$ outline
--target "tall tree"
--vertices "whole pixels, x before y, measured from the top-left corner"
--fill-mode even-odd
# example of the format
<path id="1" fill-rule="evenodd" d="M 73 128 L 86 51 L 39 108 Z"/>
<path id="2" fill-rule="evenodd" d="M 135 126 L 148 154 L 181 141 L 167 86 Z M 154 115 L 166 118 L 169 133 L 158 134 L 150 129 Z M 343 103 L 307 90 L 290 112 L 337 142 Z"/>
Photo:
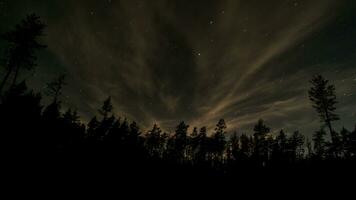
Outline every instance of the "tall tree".
<path id="1" fill-rule="evenodd" d="M 102 107 L 100 107 L 102 108 L 98 110 L 101 115 L 102 115 L 104 119 L 108 117 L 108 115 L 112 112 L 113 108 L 113 106 L 111 102 L 111 96 L 109 96 L 103 103 Z"/>
<path id="2" fill-rule="evenodd" d="M 240 151 L 240 143 L 239 138 L 236 132 L 230 137 L 228 144 L 227 153 L 227 159 L 230 160 L 234 159 L 234 160 L 238 159 Z"/>
<path id="3" fill-rule="evenodd" d="M 101 107 L 98 111 L 103 117 L 98 126 L 96 130 L 96 137 L 102 139 L 100 140 L 104 139 L 104 137 L 108 136 L 112 137 L 113 135 L 118 141 L 121 136 L 120 134 L 122 133 L 120 131 L 122 124 L 119 123 L 119 122 L 112 113 L 113 109 L 113 106 L 111 102 L 111 97 L 109 96 L 103 103 Z M 113 127 L 114 123 L 116 123 L 116 125 L 120 125 L 120 127 L 117 126 Z M 115 132 L 120 132 L 119 134 Z M 109 114 L 111 114 L 110 118 Z M 128 126 L 127 123 L 126 126 Z"/>
<path id="4" fill-rule="evenodd" d="M 312 138 L 314 143 L 314 153 L 316 157 L 316 158 L 321 159 L 324 157 L 325 153 L 325 144 L 326 146 L 325 137 L 326 134 L 323 128 L 322 128 L 318 131 L 316 131 Z"/>
<path id="5" fill-rule="evenodd" d="M 226 138 L 225 140 L 226 131 L 227 127 L 224 119 L 220 119 L 215 128 L 215 131 L 212 137 L 212 144 L 213 152 L 218 160 L 222 160 L 226 144 Z"/>
<path id="6" fill-rule="evenodd" d="M 240 144 L 241 142 L 240 147 L 241 148 L 240 150 L 241 154 L 240 155 L 242 160 L 247 160 L 251 155 L 253 151 L 253 143 L 252 139 L 249 138 L 246 134 L 242 134 L 240 137 Z"/>
<path id="7" fill-rule="evenodd" d="M 263 120 L 261 118 L 256 125 L 254 127 L 254 140 L 255 144 L 254 155 L 258 162 L 262 162 L 262 165 L 265 165 L 265 161 L 269 160 L 268 159 L 268 149 L 267 138 L 269 131 L 270 133 L 270 128 L 265 125 Z"/>
<path id="8" fill-rule="evenodd" d="M 302 158 L 304 154 L 304 145 L 305 139 L 304 135 L 302 135 L 299 131 L 295 131 L 290 138 L 289 141 L 290 150 L 291 154 L 290 156 L 293 161 L 297 160 L 298 159 L 302 159 Z"/>
<path id="9" fill-rule="evenodd" d="M 188 140 L 187 139 L 187 134 L 189 126 L 190 125 L 185 124 L 185 123 L 183 120 L 176 128 L 174 138 L 174 143 L 175 151 L 173 155 L 177 161 L 181 162 L 185 160 L 186 156 L 186 149 Z"/>
<path id="10" fill-rule="evenodd" d="M 72 111 L 72 109 L 68 109 L 63 115 L 61 120 L 62 120 L 61 130 L 62 134 L 61 135 L 62 145 L 68 147 L 66 148 L 71 147 L 72 149 L 76 149 L 80 147 L 80 142 L 84 139 L 85 133 L 85 127 L 81 124 L 79 115 L 78 114 L 76 110 Z"/>
<path id="11" fill-rule="evenodd" d="M 134 120 L 129 126 L 130 131 L 129 132 L 128 137 L 128 141 L 130 145 L 134 146 L 138 146 L 139 142 L 139 138 L 141 134 L 140 129 L 138 125 Z"/>
<path id="12" fill-rule="evenodd" d="M 87 127 L 87 135 L 89 138 L 93 138 L 96 134 L 96 131 L 99 125 L 99 121 L 98 121 L 96 116 L 94 117 L 88 122 Z"/>
<path id="13" fill-rule="evenodd" d="M 187 152 L 188 152 L 189 159 L 192 160 L 195 158 L 195 155 L 197 151 L 199 144 L 198 132 L 198 128 L 196 127 L 194 127 L 192 132 L 188 138 L 188 143 L 189 143 Z"/>
<path id="14" fill-rule="evenodd" d="M 158 158 L 162 156 L 162 148 L 161 139 L 162 131 L 158 125 L 156 124 L 154 124 L 153 128 L 147 132 L 146 137 L 145 144 L 146 148 L 151 156 L 154 158 Z"/>
<path id="15" fill-rule="evenodd" d="M 197 162 L 202 162 L 206 161 L 208 150 L 207 144 L 208 145 L 207 128 L 205 127 L 201 127 L 199 133 L 197 137 L 198 139 L 198 146 L 196 152 L 196 158 Z"/>
<path id="16" fill-rule="evenodd" d="M 332 124 L 333 121 L 339 120 L 338 116 L 335 112 L 336 108 L 335 106 L 337 102 L 336 99 L 335 90 L 335 86 L 329 83 L 330 82 L 320 75 L 315 75 L 310 82 L 312 86 L 309 91 L 309 98 L 312 103 L 313 106 L 316 110 L 319 115 L 321 122 L 323 122 L 328 128 L 330 132 L 332 140 L 337 140 L 337 136 L 333 129 Z"/>
<path id="17" fill-rule="evenodd" d="M 276 137 L 272 153 L 272 157 L 273 161 L 280 163 L 281 162 L 287 161 L 288 151 L 288 140 L 287 136 L 284 131 L 285 130 L 281 130 L 278 136 Z"/>
<path id="18" fill-rule="evenodd" d="M 65 74 L 61 75 L 56 79 L 53 81 L 49 83 L 47 83 L 46 93 L 47 95 L 52 97 L 53 99 L 53 103 L 58 101 L 59 97 L 62 93 L 63 86 L 66 84 L 65 81 Z"/>
<path id="19" fill-rule="evenodd" d="M 314 152 L 313 151 L 312 144 L 309 138 L 307 138 L 306 141 L 306 150 L 307 148 L 306 158 L 308 159 L 312 158 Z"/>
<path id="20" fill-rule="evenodd" d="M 63 120 L 65 123 L 72 124 L 79 124 L 80 122 L 80 117 L 79 117 L 77 112 L 76 110 L 72 111 L 73 110 L 69 108 L 63 115 Z"/>
<path id="21" fill-rule="evenodd" d="M 341 138 L 340 136 L 341 142 L 340 141 L 341 145 L 341 147 L 340 148 L 342 152 L 343 156 L 347 157 L 345 158 L 350 158 L 351 155 L 350 154 L 351 144 L 350 146 L 351 142 L 351 132 L 344 127 L 343 127 L 341 131 L 340 132 Z"/>
<path id="22" fill-rule="evenodd" d="M 355 127 L 353 131 L 353 132 L 350 133 L 349 138 L 348 151 L 350 155 L 350 156 L 355 157 L 356 155 L 356 125 L 355 123 Z"/>
<path id="23" fill-rule="evenodd" d="M 4 77 L 0 85 L 0 95 L 5 85 L 9 79 L 10 75 L 13 74 L 13 79 L 10 87 L 13 87 L 16 83 L 19 73 L 21 69 L 32 70 L 36 65 L 36 57 L 35 52 L 46 47 L 38 41 L 39 37 L 43 36 L 43 33 L 46 26 L 40 19 L 39 17 L 34 14 L 30 14 L 20 24 L 16 25 L 15 29 L 8 32 L 2 35 L 2 39 L 3 39 L 8 43 L 8 47 L 5 51 L 3 60 L 6 72 Z"/>

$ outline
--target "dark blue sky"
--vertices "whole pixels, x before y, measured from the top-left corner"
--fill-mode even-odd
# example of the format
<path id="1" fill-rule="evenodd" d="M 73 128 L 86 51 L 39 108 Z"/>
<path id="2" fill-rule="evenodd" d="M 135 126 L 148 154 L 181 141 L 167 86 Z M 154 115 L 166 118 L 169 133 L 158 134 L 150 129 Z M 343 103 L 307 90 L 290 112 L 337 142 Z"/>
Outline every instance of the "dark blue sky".
<path id="1" fill-rule="evenodd" d="M 251 132 L 253 124 L 261 117 L 276 131 L 281 128 L 291 131 L 298 129 L 305 134 L 309 135 L 319 128 L 319 120 L 308 100 L 307 93 L 309 86 L 308 80 L 315 74 L 322 74 L 336 86 L 339 103 L 337 111 L 342 119 L 336 125 L 352 128 L 356 121 L 356 11 L 356 3 L 351 0 L 340 1 L 330 0 L 272 0 L 268 1 L 252 0 L 199 0 L 193 1 L 183 0 L 171 1 L 157 0 L 153 1 L 125 0 L 0 0 L 0 31 L 4 32 L 10 29 L 28 13 L 37 13 L 49 25 L 44 40 L 48 47 L 46 51 L 39 54 L 39 64 L 35 72 L 23 75 L 36 90 L 41 91 L 47 82 L 62 73 L 68 73 L 68 83 L 63 96 L 64 107 L 73 107 L 78 109 L 84 119 L 88 119 L 95 114 L 101 103 L 108 95 L 112 95 L 117 115 L 124 116 L 141 123 L 144 128 L 156 123 L 171 131 L 181 119 L 194 126 L 214 126 L 219 118 L 225 118 L 231 130 Z"/>

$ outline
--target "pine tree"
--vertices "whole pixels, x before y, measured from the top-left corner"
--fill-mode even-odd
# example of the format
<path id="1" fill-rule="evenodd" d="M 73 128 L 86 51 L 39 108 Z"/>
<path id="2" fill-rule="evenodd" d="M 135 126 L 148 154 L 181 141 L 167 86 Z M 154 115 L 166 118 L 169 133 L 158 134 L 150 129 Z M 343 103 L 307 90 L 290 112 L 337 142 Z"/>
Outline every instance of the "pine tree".
<path id="1" fill-rule="evenodd" d="M 156 124 L 154 124 L 153 128 L 149 131 L 147 132 L 146 137 L 145 144 L 146 148 L 151 156 L 154 158 L 158 158 L 162 156 L 161 141 L 161 135 L 162 131 L 158 125 Z"/>
<path id="2" fill-rule="evenodd" d="M 77 112 L 76 110 L 72 111 L 73 110 L 69 108 L 63 115 L 63 119 L 65 123 L 70 124 L 79 124 L 80 122 L 80 117 L 79 117 Z"/>
<path id="3" fill-rule="evenodd" d="M 16 83 L 19 73 L 21 69 L 32 70 L 36 65 L 36 57 L 35 52 L 46 47 L 38 41 L 39 37 L 43 36 L 43 33 L 46 26 L 40 19 L 39 17 L 34 14 L 30 14 L 20 24 L 16 25 L 15 29 L 6 33 L 2 35 L 2 39 L 3 39 L 9 44 L 5 52 L 3 60 L 6 71 L 5 76 L 0 84 L 0 95 L 11 74 L 13 74 L 13 79 L 10 87 L 13 87 Z"/>
<path id="4" fill-rule="evenodd" d="M 267 164 L 265 163 L 268 159 L 268 152 L 269 148 L 267 142 L 267 138 L 269 131 L 270 133 L 270 128 L 265 125 L 263 120 L 261 119 L 260 119 L 254 128 L 254 144 L 255 142 L 254 156 L 257 162 L 262 162 L 262 166 L 263 165 Z"/>
<path id="5" fill-rule="evenodd" d="M 196 154 L 196 158 L 197 162 L 202 162 L 206 161 L 208 150 L 208 143 L 207 132 L 207 128 L 205 127 L 201 127 L 199 133 L 197 137 L 198 143 L 198 145 Z"/>
<path id="6" fill-rule="evenodd" d="M 138 125 L 134 120 L 130 125 L 129 128 L 130 126 L 130 135 L 137 137 L 141 134 L 140 129 Z"/>
<path id="7" fill-rule="evenodd" d="M 241 148 L 240 150 L 241 154 L 240 155 L 242 160 L 246 160 L 252 155 L 253 147 L 252 140 L 250 140 L 250 139 L 246 134 L 242 134 L 240 137 L 240 144 L 241 142 L 240 147 Z"/>
<path id="8" fill-rule="evenodd" d="M 290 156 L 293 161 L 295 161 L 298 159 L 302 159 L 302 158 L 304 154 L 304 145 L 305 139 L 304 135 L 300 134 L 300 132 L 299 131 L 295 131 L 292 135 L 289 140 L 289 143 L 291 154 Z"/>
<path id="9" fill-rule="evenodd" d="M 195 156 L 196 153 L 199 145 L 198 130 L 198 128 L 196 127 L 194 127 L 192 132 L 188 138 L 188 142 L 189 144 L 187 148 L 187 152 L 189 159 L 190 160 L 194 160 Z"/>
<path id="10" fill-rule="evenodd" d="M 52 103 L 53 102 L 57 102 L 59 98 L 59 97 L 62 93 L 63 86 L 66 84 L 65 81 L 65 75 L 60 75 L 58 78 L 51 82 L 47 84 L 46 93 L 47 95 L 52 97 L 53 99 Z"/>
<path id="11" fill-rule="evenodd" d="M 239 136 L 238 138 L 236 131 L 230 138 L 228 143 L 227 154 L 227 159 L 229 160 L 233 160 L 231 159 L 237 160 L 239 156 L 240 150 L 240 143 Z"/>
<path id="12" fill-rule="evenodd" d="M 352 133 L 351 132 L 349 138 L 348 151 L 351 157 L 355 157 L 356 155 L 356 125 L 355 123 L 355 127 Z"/>
<path id="13" fill-rule="evenodd" d="M 341 150 L 344 157 L 349 158 L 351 157 L 349 149 L 350 151 L 351 147 L 351 144 L 350 146 L 351 138 L 351 132 L 344 127 L 343 127 L 341 131 L 340 132 L 341 138 L 340 136 L 341 140 L 340 142 L 341 144 L 340 150 Z"/>
<path id="14" fill-rule="evenodd" d="M 99 121 L 98 121 L 96 116 L 92 118 L 87 125 L 87 133 L 88 137 L 94 137 L 96 135 L 96 131 L 99 125 Z"/>
<path id="15" fill-rule="evenodd" d="M 218 123 L 215 128 L 215 131 L 212 137 L 212 145 L 214 155 L 217 159 L 221 161 L 222 160 L 226 144 L 226 138 L 225 140 L 226 131 L 227 127 L 224 119 L 220 119 Z"/>
<path id="16" fill-rule="evenodd" d="M 332 122 L 340 119 L 339 118 L 338 116 L 335 112 L 336 108 L 335 106 L 337 102 L 336 99 L 335 90 L 335 86 L 331 84 L 328 83 L 330 82 L 320 75 L 315 75 L 310 82 L 311 82 L 312 86 L 309 91 L 309 98 L 312 103 L 313 106 L 316 110 L 319 115 L 321 122 L 323 122 L 328 128 L 330 132 L 333 141 L 338 139 L 337 136 L 332 127 Z"/>
<path id="17" fill-rule="evenodd" d="M 176 128 L 174 138 L 174 145 L 175 149 L 173 155 L 175 159 L 179 162 L 183 162 L 185 159 L 187 155 L 186 154 L 186 150 L 188 142 L 187 138 L 187 134 L 189 126 L 190 125 L 185 124 L 185 123 L 183 120 Z"/>
<path id="18" fill-rule="evenodd" d="M 100 114 L 104 117 L 102 118 L 107 118 L 110 113 L 112 112 L 113 108 L 113 106 L 111 102 L 111 97 L 109 96 L 103 103 L 102 107 L 100 107 L 102 108 L 97 111 L 99 111 L 99 115 Z"/>
<path id="19" fill-rule="evenodd" d="M 314 148 L 314 153 L 317 159 L 323 159 L 325 155 L 325 145 L 326 147 L 325 136 L 326 134 L 323 128 L 321 128 L 318 132 L 317 130 L 313 136 Z"/>
<path id="20" fill-rule="evenodd" d="M 281 130 L 278 136 L 276 137 L 275 142 L 273 146 L 272 155 L 272 160 L 275 162 L 279 163 L 284 162 L 288 160 L 288 140 L 287 136 L 284 131 L 285 130 Z"/>

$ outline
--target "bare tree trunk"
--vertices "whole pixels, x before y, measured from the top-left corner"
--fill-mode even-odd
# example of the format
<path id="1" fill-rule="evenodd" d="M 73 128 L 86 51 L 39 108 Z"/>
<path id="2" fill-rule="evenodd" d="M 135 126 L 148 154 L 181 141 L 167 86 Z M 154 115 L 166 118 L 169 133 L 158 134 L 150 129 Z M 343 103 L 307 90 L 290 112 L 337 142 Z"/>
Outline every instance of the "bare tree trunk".
<path id="1" fill-rule="evenodd" d="M 325 111 L 326 123 L 329 129 L 331 137 L 334 143 L 334 141 L 335 137 L 334 132 L 332 128 L 331 122 L 328 111 L 325 107 Z"/>
<path id="2" fill-rule="evenodd" d="M 18 79 L 19 69 L 21 68 L 17 67 L 16 68 L 14 76 L 13 81 L 10 88 L 12 88 L 16 85 L 17 77 Z"/>
<path id="3" fill-rule="evenodd" d="M 8 70 L 4 78 L 1 83 L 0 88 L 0 96 L 2 93 L 2 91 L 10 75 L 12 71 L 12 69 L 8 69 Z"/>
<path id="4" fill-rule="evenodd" d="M 332 139 L 332 140 L 335 140 L 335 136 L 334 132 L 332 128 L 331 122 L 329 121 L 327 122 L 328 126 Z M 334 142 L 336 141 L 332 141 Z"/>

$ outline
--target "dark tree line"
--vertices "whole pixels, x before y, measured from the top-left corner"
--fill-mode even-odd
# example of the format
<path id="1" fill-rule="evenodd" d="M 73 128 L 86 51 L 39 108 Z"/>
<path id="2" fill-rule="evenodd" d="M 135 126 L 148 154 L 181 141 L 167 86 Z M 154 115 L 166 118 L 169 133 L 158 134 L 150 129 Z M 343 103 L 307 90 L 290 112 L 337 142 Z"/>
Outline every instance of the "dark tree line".
<path id="1" fill-rule="evenodd" d="M 321 120 L 321 129 L 315 132 L 311 142 L 302 134 L 298 131 L 287 133 L 283 130 L 276 134 L 271 132 L 271 128 L 261 119 L 257 121 L 253 129 L 253 134 L 241 133 L 235 133 L 230 136 L 227 132 L 227 126 L 224 119 L 219 120 L 213 130 L 209 131 L 207 127 L 194 127 L 189 130 L 189 125 L 184 122 L 180 122 L 173 133 L 166 133 L 156 124 L 148 131 L 141 130 L 137 123 L 114 115 L 111 96 L 107 98 L 99 109 L 97 114 L 86 125 L 81 121 L 76 110 L 70 109 L 62 111 L 62 103 L 60 99 L 66 76 L 62 75 L 52 82 L 47 84 L 46 94 L 52 99 L 49 105 L 41 104 L 42 94 L 29 89 L 24 81 L 16 83 L 21 69 L 32 69 L 36 64 L 35 51 L 46 47 L 38 42 L 38 37 L 42 35 L 45 26 L 36 15 L 30 15 L 12 31 L 5 34 L 3 38 L 9 45 L 3 55 L 3 65 L 5 73 L 0 90 L 7 89 L 1 94 L 0 105 L 0 113 L 1 145 L 9 159 L 26 161 L 51 160 L 55 162 L 59 161 L 84 162 L 89 166 L 91 162 L 101 161 L 102 166 L 108 163 L 128 168 L 145 166 L 154 172 L 170 169 L 179 169 L 202 173 L 207 172 L 214 174 L 232 174 L 241 168 L 265 168 L 299 166 L 311 166 L 315 163 L 352 161 L 356 161 L 356 127 L 351 131 L 344 128 L 338 132 L 332 127 L 332 122 L 340 119 L 336 113 L 336 104 L 335 87 L 320 75 L 313 77 L 309 97 Z M 330 139 L 328 139 L 325 127 L 329 131 Z M 13 80 L 9 84 L 9 78 L 12 74 Z"/>

